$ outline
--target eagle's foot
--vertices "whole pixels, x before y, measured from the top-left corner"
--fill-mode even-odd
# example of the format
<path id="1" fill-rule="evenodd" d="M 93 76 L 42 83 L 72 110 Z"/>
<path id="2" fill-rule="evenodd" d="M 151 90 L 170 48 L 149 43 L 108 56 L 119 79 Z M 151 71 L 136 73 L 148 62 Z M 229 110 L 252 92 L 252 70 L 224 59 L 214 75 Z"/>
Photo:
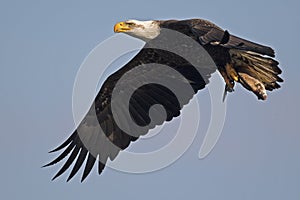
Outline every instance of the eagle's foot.
<path id="1" fill-rule="evenodd" d="M 245 73 L 239 73 L 239 75 L 241 78 L 241 82 L 244 87 L 249 90 L 255 93 L 258 98 L 258 99 L 265 100 L 266 100 L 267 96 L 266 90 L 264 84 L 262 82 L 255 78 Z"/>
<path id="2" fill-rule="evenodd" d="M 256 87 L 256 91 L 258 98 L 259 99 L 266 100 L 267 98 L 267 94 L 264 86 L 261 82 L 257 82 L 255 85 Z"/>
<path id="3" fill-rule="evenodd" d="M 239 81 L 239 77 L 237 72 L 236 71 L 233 67 L 232 64 L 227 63 L 225 67 L 226 72 L 228 77 L 232 80 L 236 81 L 237 82 Z"/>

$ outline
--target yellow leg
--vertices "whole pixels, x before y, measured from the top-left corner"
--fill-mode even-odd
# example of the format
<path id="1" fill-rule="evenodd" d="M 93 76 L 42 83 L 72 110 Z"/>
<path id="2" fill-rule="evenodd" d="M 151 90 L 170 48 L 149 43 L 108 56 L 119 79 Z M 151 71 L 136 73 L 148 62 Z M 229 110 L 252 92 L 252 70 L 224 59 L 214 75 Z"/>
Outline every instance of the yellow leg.
<path id="1" fill-rule="evenodd" d="M 226 84 L 226 87 L 228 91 L 233 91 L 234 83 L 234 82 L 228 75 L 224 69 L 220 68 L 219 70 Z"/>
<path id="2" fill-rule="evenodd" d="M 239 77 L 236 71 L 231 64 L 227 63 L 225 66 L 226 73 L 228 77 L 232 80 L 236 81 L 237 82 L 239 81 Z"/>

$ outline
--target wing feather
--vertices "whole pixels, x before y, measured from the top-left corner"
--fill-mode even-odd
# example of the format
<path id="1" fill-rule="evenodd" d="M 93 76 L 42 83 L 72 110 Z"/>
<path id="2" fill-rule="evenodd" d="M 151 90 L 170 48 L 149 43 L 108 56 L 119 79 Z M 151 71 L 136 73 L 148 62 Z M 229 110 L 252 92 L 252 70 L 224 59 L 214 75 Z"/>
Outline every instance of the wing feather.
<path id="1" fill-rule="evenodd" d="M 128 147 L 131 141 L 135 141 L 139 136 L 145 134 L 152 128 L 163 123 L 161 119 L 150 123 L 149 110 L 152 105 L 159 104 L 164 106 L 167 116 L 166 120 L 169 121 L 180 114 L 180 110 L 193 96 L 198 90 L 204 88 L 207 83 L 210 76 L 215 70 L 207 70 L 207 74 L 194 74 L 198 70 L 193 70 L 194 66 L 181 57 L 173 53 L 158 49 L 148 48 L 143 48 L 132 60 L 119 70 L 108 77 L 103 84 L 96 98 L 89 111 L 74 133 L 61 145 L 50 152 L 58 151 L 66 147 L 62 154 L 45 166 L 50 166 L 60 161 L 67 155 L 72 152 L 66 162 L 54 177 L 54 179 L 61 175 L 70 167 L 74 160 L 76 160 L 75 164 L 67 180 L 70 181 L 79 170 L 83 164 L 84 160 L 86 161 L 81 181 L 85 180 L 92 168 L 98 155 L 98 171 L 99 175 L 103 171 L 107 159 L 113 160 L 118 155 L 119 151 Z M 134 91 L 129 104 L 129 110 L 132 117 L 139 124 L 144 126 L 149 124 L 148 128 L 138 132 L 130 126 L 130 119 L 126 119 L 124 114 L 127 108 L 124 103 L 117 104 L 119 115 L 113 116 L 111 108 L 111 96 L 116 84 L 124 75 L 137 66 L 149 63 L 157 63 L 166 65 L 180 73 L 185 78 L 179 79 L 169 76 L 166 72 L 154 73 L 151 67 L 146 68 L 141 77 L 137 75 L 130 79 L 126 79 L 124 85 L 134 88 L 134 84 L 138 81 L 144 80 L 147 73 L 158 79 L 167 78 L 170 82 L 174 81 L 174 88 L 190 84 L 194 90 L 192 94 L 187 93 L 181 105 L 173 92 L 166 87 L 155 84 L 146 84 Z M 129 127 L 130 133 L 125 132 L 117 125 L 116 120 Z M 160 113 L 156 111 L 154 114 L 159 117 Z M 100 126 L 103 132 L 101 135 Z"/>
<path id="2" fill-rule="evenodd" d="M 82 147 L 78 157 L 74 166 L 67 180 L 68 181 L 76 174 L 82 165 L 88 153 L 87 149 L 83 147 Z"/>
<path id="3" fill-rule="evenodd" d="M 275 56 L 275 53 L 273 49 L 269 47 L 255 43 L 245 39 L 230 34 L 225 29 L 225 31 L 220 28 L 216 26 L 210 26 L 208 27 L 201 24 L 197 24 L 192 27 L 192 29 L 193 33 L 198 37 L 201 44 L 204 45 L 208 44 L 215 45 L 219 45 L 226 48 L 231 49 L 236 49 L 255 52 L 263 55 L 267 55 L 273 57 Z"/>

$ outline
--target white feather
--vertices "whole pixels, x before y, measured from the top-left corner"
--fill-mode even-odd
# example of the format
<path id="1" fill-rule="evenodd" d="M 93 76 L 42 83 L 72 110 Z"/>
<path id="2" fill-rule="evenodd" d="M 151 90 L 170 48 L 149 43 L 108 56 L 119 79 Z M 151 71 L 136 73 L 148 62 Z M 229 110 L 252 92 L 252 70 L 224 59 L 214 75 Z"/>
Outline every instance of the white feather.
<path id="1" fill-rule="evenodd" d="M 133 23 L 135 24 L 134 28 L 126 32 L 127 34 L 132 36 L 143 40 L 146 41 L 153 39 L 159 35 L 160 33 L 160 28 L 157 22 L 152 20 L 148 21 L 129 20 L 125 22 L 128 23 Z"/>

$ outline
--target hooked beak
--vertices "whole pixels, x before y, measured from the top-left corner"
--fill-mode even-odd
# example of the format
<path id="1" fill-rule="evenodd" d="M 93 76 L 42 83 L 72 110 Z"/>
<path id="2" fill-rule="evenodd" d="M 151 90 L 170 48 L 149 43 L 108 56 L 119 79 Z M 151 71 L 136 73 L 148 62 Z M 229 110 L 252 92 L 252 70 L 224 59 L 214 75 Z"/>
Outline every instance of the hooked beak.
<path id="1" fill-rule="evenodd" d="M 114 28 L 114 32 L 116 33 L 125 32 L 131 30 L 131 29 L 126 22 L 120 22 L 116 24 L 115 24 Z"/>

